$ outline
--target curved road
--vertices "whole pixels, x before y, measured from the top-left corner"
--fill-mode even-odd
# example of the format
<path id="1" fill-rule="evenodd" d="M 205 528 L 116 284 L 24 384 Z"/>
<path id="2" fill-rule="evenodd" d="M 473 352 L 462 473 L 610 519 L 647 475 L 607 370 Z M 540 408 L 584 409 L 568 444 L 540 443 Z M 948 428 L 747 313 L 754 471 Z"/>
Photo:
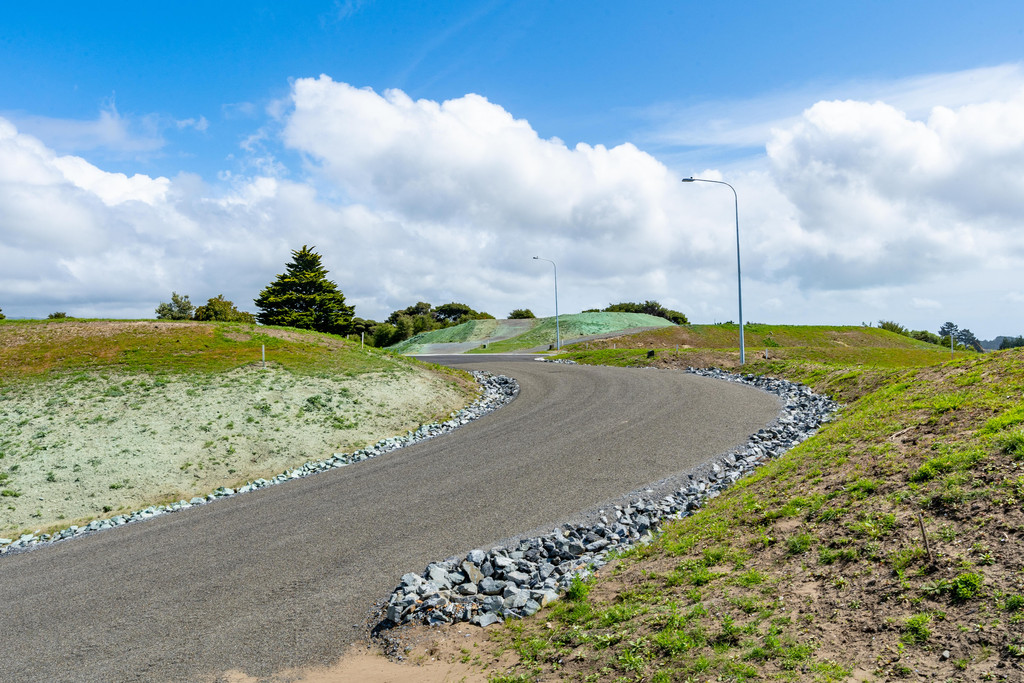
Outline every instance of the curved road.
<path id="1" fill-rule="evenodd" d="M 232 669 L 263 677 L 286 668 L 331 664 L 360 634 L 358 627 L 375 600 L 385 597 L 405 571 L 421 571 L 427 563 L 573 517 L 576 513 L 691 467 L 738 444 L 778 415 L 778 400 L 758 390 L 677 372 L 549 364 L 498 357 L 459 357 L 427 359 L 511 375 L 520 382 L 521 394 L 512 404 L 453 433 L 363 463 L 34 551 L 0 558 L 0 681 L 200 681 Z"/>

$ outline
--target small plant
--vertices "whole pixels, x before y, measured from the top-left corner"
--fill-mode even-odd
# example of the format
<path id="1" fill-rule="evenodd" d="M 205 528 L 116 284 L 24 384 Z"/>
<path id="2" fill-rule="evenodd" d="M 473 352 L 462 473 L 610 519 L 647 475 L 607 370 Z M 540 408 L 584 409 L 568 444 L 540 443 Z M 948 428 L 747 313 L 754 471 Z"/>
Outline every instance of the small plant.
<path id="1" fill-rule="evenodd" d="M 983 583 L 983 577 L 976 573 L 967 572 L 957 575 L 952 581 L 950 585 L 950 591 L 954 599 L 958 601 L 966 601 L 976 597 L 980 594 Z"/>
<path id="2" fill-rule="evenodd" d="M 813 543 L 813 539 L 810 534 L 804 533 L 797 534 L 787 539 L 787 550 L 789 554 L 796 555 L 804 553 L 808 551 Z"/>
<path id="3" fill-rule="evenodd" d="M 566 593 L 566 598 L 571 601 L 576 602 L 584 600 L 589 593 L 591 587 L 590 583 L 582 579 L 578 576 L 574 576 Z"/>
<path id="4" fill-rule="evenodd" d="M 909 617 L 906 621 L 902 629 L 904 634 L 903 639 L 906 642 L 921 644 L 927 641 L 931 635 L 931 630 L 927 627 L 931 620 L 931 615 L 922 613 Z"/>
<path id="5" fill-rule="evenodd" d="M 52 470 L 47 473 L 46 477 L 46 481 L 50 483 L 53 483 L 57 481 L 57 478 L 54 472 Z"/>
<path id="6" fill-rule="evenodd" d="M 1024 608 L 1024 595 L 1015 594 L 1007 597 L 1004 604 L 1004 609 L 1009 612 L 1015 612 Z"/>

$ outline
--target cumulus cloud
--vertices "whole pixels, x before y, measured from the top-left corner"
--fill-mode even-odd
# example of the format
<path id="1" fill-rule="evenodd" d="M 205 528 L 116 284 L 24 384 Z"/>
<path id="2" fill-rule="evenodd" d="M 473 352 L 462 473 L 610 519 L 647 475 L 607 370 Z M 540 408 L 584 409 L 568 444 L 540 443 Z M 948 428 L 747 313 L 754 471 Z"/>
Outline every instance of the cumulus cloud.
<path id="1" fill-rule="evenodd" d="M 800 230 L 792 247 L 793 257 L 803 264 L 797 275 L 810 286 L 840 289 L 913 282 L 933 275 L 1009 264 L 1024 255 L 1024 237 L 1017 228 L 1024 211 L 1024 89 L 1007 99 L 953 108 L 935 107 L 926 119 L 918 120 L 884 102 L 835 101 L 819 102 L 805 112 L 797 124 L 776 132 L 767 149 L 775 183 L 796 209 Z"/>
<path id="2" fill-rule="evenodd" d="M 441 102 L 412 99 L 398 89 L 378 93 L 322 77 L 295 81 L 283 135 L 287 145 L 306 154 L 317 181 L 337 189 L 346 201 L 365 205 L 398 221 L 405 231 L 406 241 L 431 273 L 457 263 L 464 270 L 489 274 L 494 267 L 516 276 L 494 276 L 490 288 L 505 291 L 505 301 L 537 272 L 531 255 L 549 256 L 592 282 L 600 282 L 587 306 L 600 304 L 624 283 L 662 283 L 655 294 L 676 301 L 665 283 L 686 281 L 687 269 L 701 267 L 728 254 L 728 241 L 707 239 L 707 214 L 663 164 L 629 143 L 610 148 L 580 144 L 570 148 L 558 139 L 542 139 L 530 125 L 478 94 Z"/>
<path id="3" fill-rule="evenodd" d="M 301 244 L 315 245 L 359 316 L 379 318 L 422 299 L 437 304 L 456 299 L 499 316 L 527 306 L 543 316 L 553 314 L 550 265 L 531 260 L 534 254 L 558 262 L 560 310 L 574 311 L 622 300 L 655 298 L 698 321 L 735 320 L 736 251 L 732 194 L 719 185 L 679 183 L 683 175 L 634 145 L 568 145 L 556 138 L 542 138 L 527 121 L 473 93 L 443 102 L 416 100 L 399 90 L 364 90 L 323 77 L 294 80 L 290 94 L 244 142 L 251 177 L 222 172 L 215 185 L 188 173 L 169 178 L 110 173 L 81 155 L 70 155 L 0 118 L 0 305 L 8 315 L 42 316 L 54 308 L 76 314 L 146 316 L 174 290 L 202 301 L 221 292 L 245 309 Z M 894 319 L 915 329 L 930 329 L 950 318 L 984 336 L 1022 332 L 997 327 L 1007 307 L 1024 297 L 1014 286 L 1024 259 L 1024 239 L 1017 228 L 1024 217 L 1024 85 L 971 101 L 922 108 L 891 100 L 830 99 L 780 118 L 758 163 L 696 171 L 695 176 L 729 181 L 739 192 L 745 314 L 756 321 L 848 323 Z M 919 90 L 939 93 L 944 83 L 932 79 Z"/>

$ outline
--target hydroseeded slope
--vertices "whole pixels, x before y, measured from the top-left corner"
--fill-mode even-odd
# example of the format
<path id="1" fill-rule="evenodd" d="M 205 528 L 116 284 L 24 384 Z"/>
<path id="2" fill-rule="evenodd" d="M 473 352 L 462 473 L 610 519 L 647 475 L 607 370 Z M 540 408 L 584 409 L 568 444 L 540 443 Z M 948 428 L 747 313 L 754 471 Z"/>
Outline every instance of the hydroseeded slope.
<path id="1" fill-rule="evenodd" d="M 422 333 L 389 348 L 394 351 L 406 354 L 454 353 L 476 352 L 494 353 L 545 349 L 556 342 L 556 322 L 554 317 L 524 320 L 472 321 L 454 327 Z M 562 343 L 621 332 L 672 326 L 671 322 L 659 317 L 643 314 L 602 312 L 565 315 L 558 318 L 558 329 Z"/>

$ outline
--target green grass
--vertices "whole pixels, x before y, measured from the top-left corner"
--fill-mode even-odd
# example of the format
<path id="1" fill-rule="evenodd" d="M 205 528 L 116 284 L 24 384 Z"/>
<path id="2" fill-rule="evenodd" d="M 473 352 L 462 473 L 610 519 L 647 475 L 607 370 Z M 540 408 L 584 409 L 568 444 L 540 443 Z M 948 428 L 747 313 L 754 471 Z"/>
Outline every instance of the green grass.
<path id="1" fill-rule="evenodd" d="M 666 524 L 654 543 L 623 553 L 620 564 L 584 596 L 523 623 L 524 634 L 544 638 L 552 647 L 535 663 L 537 672 L 569 680 L 742 680 L 845 681 L 856 665 L 880 678 L 904 676 L 919 666 L 934 667 L 937 642 L 963 656 L 943 664 L 938 679 L 983 680 L 985 671 L 1012 664 L 1024 646 L 1012 638 L 1024 618 L 1020 584 L 1024 563 L 1012 546 L 1024 525 L 1024 473 L 1018 461 L 1024 454 L 1024 353 L 958 354 L 958 358 L 873 328 L 758 329 L 791 356 L 756 359 L 743 369 L 804 382 L 847 403 L 837 420 L 824 426 L 816 436 L 744 478 L 692 516 Z M 708 350 L 713 343 L 727 344 L 736 326 L 693 331 L 691 327 L 642 333 L 636 348 L 572 350 L 565 355 L 583 362 L 618 365 L 688 365 L 690 359 L 726 358 Z M 679 350 L 649 344 L 651 338 L 679 339 L 686 329 L 706 336 L 705 347 Z M 814 347 L 830 339 L 844 341 L 846 346 Z M 877 653 L 855 662 L 855 652 Z"/>
<path id="2" fill-rule="evenodd" d="M 260 362 L 265 348 L 267 362 L 298 374 L 336 374 L 373 372 L 401 368 L 408 362 L 374 349 L 361 350 L 358 344 L 334 336 L 287 328 L 267 328 L 235 323 L 170 323 L 162 321 L 59 321 L 19 321 L 0 324 L 0 384 L 33 378 L 44 378 L 51 373 L 69 373 L 101 369 L 156 375 L 161 373 L 192 374 L 218 373 Z"/>

